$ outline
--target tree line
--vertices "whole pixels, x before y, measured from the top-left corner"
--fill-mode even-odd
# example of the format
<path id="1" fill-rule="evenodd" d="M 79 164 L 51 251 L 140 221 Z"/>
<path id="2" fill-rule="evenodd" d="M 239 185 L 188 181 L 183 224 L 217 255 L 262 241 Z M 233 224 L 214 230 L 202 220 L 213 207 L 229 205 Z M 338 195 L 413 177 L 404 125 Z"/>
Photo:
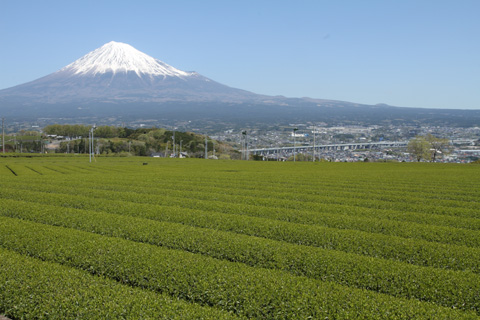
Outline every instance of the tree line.
<path id="1" fill-rule="evenodd" d="M 165 156 L 170 156 L 175 148 L 177 156 L 180 151 L 185 152 L 191 157 L 204 157 L 205 151 L 205 136 L 196 134 L 191 132 L 173 131 L 160 128 L 143 128 L 133 129 L 124 127 L 106 126 L 98 126 L 94 132 L 94 149 L 97 154 L 128 154 L 140 156 L 146 156 L 152 153 L 161 153 Z M 89 148 L 88 141 L 88 134 L 92 127 L 83 125 L 65 125 L 55 124 L 44 127 L 44 132 L 49 135 L 55 135 L 70 138 L 61 142 L 57 152 L 66 153 L 87 153 Z M 223 153 L 226 158 L 236 157 L 236 154 L 232 148 L 226 145 L 207 138 L 207 151 L 212 155 L 215 149 L 217 156 Z"/>
<path id="2" fill-rule="evenodd" d="M 92 126 L 81 125 L 77 124 L 73 125 L 65 124 L 53 124 L 45 127 L 43 131 L 49 135 L 53 135 L 66 137 L 71 138 L 88 137 L 90 131 Z M 112 138 L 116 137 L 121 138 L 127 138 L 131 135 L 135 133 L 139 130 L 145 130 L 143 129 L 132 129 L 124 127 L 108 126 L 100 126 L 95 128 L 95 136 L 101 138 Z"/>

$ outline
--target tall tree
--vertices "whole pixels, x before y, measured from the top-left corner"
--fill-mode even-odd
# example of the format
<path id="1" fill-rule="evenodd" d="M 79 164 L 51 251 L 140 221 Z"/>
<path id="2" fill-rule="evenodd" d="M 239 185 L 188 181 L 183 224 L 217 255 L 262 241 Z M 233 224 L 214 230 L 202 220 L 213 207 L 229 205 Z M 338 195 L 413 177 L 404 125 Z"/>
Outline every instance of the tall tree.
<path id="1" fill-rule="evenodd" d="M 430 144 L 424 136 L 418 136 L 408 142 L 407 148 L 408 152 L 414 156 L 419 163 L 422 159 L 430 159 Z"/>
<path id="2" fill-rule="evenodd" d="M 426 138 L 425 136 L 426 142 L 427 140 L 430 145 L 431 157 L 432 162 L 435 162 L 437 155 L 442 154 L 447 154 L 451 152 L 451 149 L 450 144 L 448 139 L 438 138 L 434 136 L 431 134 L 427 134 Z"/>
<path id="3" fill-rule="evenodd" d="M 413 139 L 409 141 L 407 148 L 408 152 L 415 156 L 416 160 L 420 161 L 423 159 L 435 162 L 438 155 L 443 154 L 441 155 L 447 154 L 451 152 L 451 147 L 448 139 L 438 138 L 430 134 L 425 135 L 427 136 L 418 136 Z"/>

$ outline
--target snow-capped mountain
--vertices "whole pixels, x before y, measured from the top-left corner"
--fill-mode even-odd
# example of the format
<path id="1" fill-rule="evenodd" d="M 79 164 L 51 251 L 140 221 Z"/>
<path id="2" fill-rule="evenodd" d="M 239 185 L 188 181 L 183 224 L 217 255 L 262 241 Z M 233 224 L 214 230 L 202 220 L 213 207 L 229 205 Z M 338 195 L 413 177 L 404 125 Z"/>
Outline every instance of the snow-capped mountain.
<path id="1" fill-rule="evenodd" d="M 415 109 L 384 106 L 369 106 L 346 102 L 303 98 L 292 98 L 265 96 L 226 86 L 194 72 L 183 71 L 141 52 L 127 44 L 116 42 L 109 42 L 61 69 L 40 79 L 0 91 L 0 115 L 16 119 L 36 119 L 40 118 L 59 119 L 108 119 L 112 118 L 133 119 L 162 119 L 205 120 L 209 123 L 220 121 L 237 122 L 251 121 L 269 123 L 286 123 L 320 121 L 359 121 L 367 123 L 407 119 L 414 121 L 424 119 L 437 124 L 447 119 L 457 123 L 464 123 L 466 118 L 473 123 L 478 123 L 480 112 L 456 111 L 433 113 L 431 109 Z"/>
<path id="2" fill-rule="evenodd" d="M 155 102 L 178 101 L 207 101 L 230 102 L 260 101 L 266 97 L 223 85 L 194 72 L 188 72 L 177 69 L 134 48 L 128 44 L 112 41 L 89 53 L 58 71 L 37 80 L 0 91 L 0 100 L 8 99 L 27 104 L 44 103 L 50 104 L 65 103 L 122 102 Z"/>
<path id="3" fill-rule="evenodd" d="M 111 72 L 114 74 L 119 73 L 135 72 L 140 78 L 144 75 L 157 76 L 167 76 L 186 77 L 194 75 L 194 73 L 182 71 L 171 66 L 159 60 L 153 58 L 139 51 L 130 45 L 123 43 L 112 41 L 91 52 L 60 70 L 62 72 L 70 72 L 76 75 L 92 75 L 103 74 Z"/>

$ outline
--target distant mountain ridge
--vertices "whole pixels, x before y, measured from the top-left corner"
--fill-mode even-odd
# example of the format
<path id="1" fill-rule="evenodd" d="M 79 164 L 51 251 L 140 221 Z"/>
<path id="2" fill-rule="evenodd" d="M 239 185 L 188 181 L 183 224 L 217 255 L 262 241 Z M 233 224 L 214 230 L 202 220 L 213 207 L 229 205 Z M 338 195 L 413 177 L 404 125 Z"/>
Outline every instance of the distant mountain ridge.
<path id="1" fill-rule="evenodd" d="M 175 68 L 157 59 L 151 57 L 126 44 L 112 41 L 91 52 L 56 72 L 36 80 L 0 91 L 0 97 L 24 100 L 27 104 L 34 103 L 45 103 L 50 104 L 71 102 L 76 103 L 109 102 L 127 101 L 134 102 L 196 101 L 217 101 L 234 102 L 257 101 L 263 97 L 246 91 L 229 87 L 216 82 L 195 72 L 186 72 Z"/>
<path id="2" fill-rule="evenodd" d="M 345 121 L 352 122 L 359 121 L 375 123 L 379 121 L 409 121 L 413 123 L 420 121 L 428 121 L 436 124 L 459 123 L 474 124 L 480 122 L 480 110 L 442 110 L 403 108 L 380 105 L 372 106 L 340 101 L 305 98 L 290 98 L 262 95 L 224 85 L 195 72 L 182 71 L 142 52 L 125 43 L 112 41 L 94 50 L 56 72 L 30 82 L 6 89 L 0 90 L 0 114 L 7 117 L 22 118 L 48 117 L 53 118 L 104 117 L 188 119 L 217 119 L 221 121 L 259 121 L 288 123 L 292 121 Z"/>

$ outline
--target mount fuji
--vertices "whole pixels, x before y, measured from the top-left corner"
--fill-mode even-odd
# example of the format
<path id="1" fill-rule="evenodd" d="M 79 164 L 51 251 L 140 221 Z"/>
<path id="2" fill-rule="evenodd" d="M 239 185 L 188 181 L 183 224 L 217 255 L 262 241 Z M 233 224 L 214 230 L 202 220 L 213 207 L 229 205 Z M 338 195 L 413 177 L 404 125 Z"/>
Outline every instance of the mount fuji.
<path id="1" fill-rule="evenodd" d="M 194 72 L 188 72 L 177 69 L 161 61 L 151 57 L 139 51 L 128 44 L 112 41 L 91 52 L 56 72 L 31 82 L 0 91 L 0 97 L 7 97 L 25 101 L 27 105 L 31 103 L 40 103 L 53 104 L 64 103 L 89 104 L 97 102 L 136 102 L 201 101 L 240 102 L 261 100 L 261 96 L 245 91 L 223 85 Z"/>
<path id="2" fill-rule="evenodd" d="M 480 111 L 466 110 L 441 110 L 393 107 L 385 105 L 365 105 L 348 102 L 305 98 L 286 98 L 282 96 L 266 96 L 230 87 L 214 81 L 195 72 L 183 71 L 139 51 L 128 44 L 112 41 L 89 53 L 58 71 L 36 80 L 0 91 L 0 114 L 13 119 L 64 118 L 73 119 L 104 118 L 141 119 L 200 120 L 233 122 L 290 123 L 297 121 L 318 121 L 334 123 L 364 123 L 377 124 L 381 122 L 406 122 L 417 123 L 421 121 L 439 124 L 473 122 L 480 120 Z"/>

